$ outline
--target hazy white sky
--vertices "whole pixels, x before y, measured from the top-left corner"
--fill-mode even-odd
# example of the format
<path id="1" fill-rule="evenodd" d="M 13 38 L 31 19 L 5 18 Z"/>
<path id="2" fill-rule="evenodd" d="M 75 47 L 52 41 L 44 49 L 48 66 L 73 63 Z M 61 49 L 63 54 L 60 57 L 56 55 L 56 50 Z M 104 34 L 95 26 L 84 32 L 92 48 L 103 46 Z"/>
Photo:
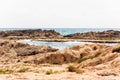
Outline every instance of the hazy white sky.
<path id="1" fill-rule="evenodd" d="M 0 0 L 0 27 L 4 28 L 7 27 L 12 27 L 10 28 L 17 27 L 37 27 L 41 28 L 39 27 L 101 27 L 99 28 L 108 27 L 119 27 L 120 25 L 120 0 Z"/>

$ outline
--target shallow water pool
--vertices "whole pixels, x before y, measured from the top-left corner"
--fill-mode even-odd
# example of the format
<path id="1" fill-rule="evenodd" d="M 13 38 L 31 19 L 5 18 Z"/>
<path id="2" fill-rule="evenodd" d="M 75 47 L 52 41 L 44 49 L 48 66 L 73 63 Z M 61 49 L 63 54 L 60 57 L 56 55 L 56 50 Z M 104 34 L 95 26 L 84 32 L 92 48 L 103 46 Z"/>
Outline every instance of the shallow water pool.
<path id="1" fill-rule="evenodd" d="M 75 45 L 79 45 L 82 44 L 80 45 L 85 44 L 94 44 L 91 42 L 79 42 L 75 41 L 67 42 L 47 42 L 35 40 L 18 40 L 17 42 L 28 44 L 32 45 L 41 46 L 48 46 L 62 50 L 63 49 L 68 48 Z M 118 43 L 100 43 L 98 44 L 103 44 L 107 45 L 112 46 L 116 45 Z"/>

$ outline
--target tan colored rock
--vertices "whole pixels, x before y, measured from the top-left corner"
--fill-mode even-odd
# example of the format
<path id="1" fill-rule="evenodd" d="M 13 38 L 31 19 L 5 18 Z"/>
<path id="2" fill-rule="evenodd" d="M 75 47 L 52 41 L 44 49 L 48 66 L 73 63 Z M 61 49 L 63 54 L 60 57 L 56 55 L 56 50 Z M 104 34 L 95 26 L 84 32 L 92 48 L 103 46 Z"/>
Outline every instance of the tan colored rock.
<path id="1" fill-rule="evenodd" d="M 62 50 L 64 51 L 59 51 L 52 53 L 46 53 L 42 59 L 40 59 L 41 64 L 42 62 L 46 63 L 59 64 L 67 63 L 74 62 L 79 58 L 78 54 L 71 52 L 73 51 L 66 50 Z"/>
<path id="2" fill-rule="evenodd" d="M 36 38 L 62 38 L 63 36 L 59 33 L 54 30 L 48 30 L 34 29 L 33 30 L 31 29 L 29 30 L 12 30 L 4 31 L 0 31 L 0 37 L 12 39 L 19 39 L 24 38 L 22 39 Z"/>
<path id="3" fill-rule="evenodd" d="M 33 58 L 36 54 L 40 54 L 48 52 L 54 52 L 58 50 L 59 49 L 50 48 L 52 47 L 42 46 L 34 46 L 26 44 L 20 43 L 18 43 L 12 40 L 0 40 L 0 45 L 1 43 L 0 50 L 1 50 L 0 53 L 0 63 L 2 60 L 2 62 L 6 61 L 9 62 L 14 62 L 21 61 L 26 57 L 24 56 L 29 56 L 33 55 Z"/>
<path id="4" fill-rule="evenodd" d="M 120 37 L 120 31 L 110 30 L 106 30 L 108 31 L 98 32 L 92 32 L 80 33 L 76 33 L 63 36 L 66 38 L 68 38 L 72 39 L 70 38 L 75 39 L 94 39 L 92 40 L 98 39 L 102 40 L 103 38 L 103 40 L 107 39 L 111 39 L 109 40 L 114 39 L 119 39 Z"/>

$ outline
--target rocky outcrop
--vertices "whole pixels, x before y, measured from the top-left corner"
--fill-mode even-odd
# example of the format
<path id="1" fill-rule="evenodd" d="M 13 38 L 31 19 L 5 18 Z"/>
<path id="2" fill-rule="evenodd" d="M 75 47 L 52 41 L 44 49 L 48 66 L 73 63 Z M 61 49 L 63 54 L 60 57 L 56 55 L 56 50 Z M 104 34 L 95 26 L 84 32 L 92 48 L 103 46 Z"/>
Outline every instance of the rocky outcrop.
<path id="1" fill-rule="evenodd" d="M 7 62 L 12 61 L 10 62 L 14 61 L 13 62 L 17 60 L 23 59 L 27 56 L 33 56 L 31 55 L 35 56 L 37 54 L 41 54 L 49 52 L 55 52 L 59 49 L 52 48 L 48 46 L 36 46 L 25 44 L 15 42 L 17 41 L 9 40 L 0 40 L 0 51 L 1 49 L 0 54 L 0 62 L 9 61 Z"/>
<path id="2" fill-rule="evenodd" d="M 26 61 L 30 63 L 40 64 L 41 63 L 46 63 L 59 64 L 68 63 L 76 61 L 79 57 L 79 54 L 71 50 L 67 49 L 66 49 L 62 51 L 58 51 L 58 49 L 56 49 L 46 46 L 35 46 L 26 44 L 18 43 L 13 40 L 1 40 L 0 43 L 0 51 L 1 49 L 0 56 L 0 62 L 7 62 L 5 61 L 14 63 L 17 62 L 22 62 Z"/>
<path id="3" fill-rule="evenodd" d="M 53 30 L 48 30 L 34 29 L 36 30 L 32 29 L 34 30 L 30 29 L 32 30 L 14 30 L 4 31 L 0 31 L 0 37 L 4 37 L 7 38 L 5 37 L 10 38 L 60 38 L 63 36 L 59 35 L 61 34 Z"/>
<path id="4" fill-rule="evenodd" d="M 119 39 L 120 37 L 120 31 L 108 30 L 109 31 L 97 32 L 93 32 L 81 33 L 77 33 L 66 35 L 62 35 L 59 33 L 53 30 L 48 30 L 34 29 L 36 30 L 32 29 L 34 30 L 30 29 L 32 30 L 16 30 L 4 31 L 0 31 L 0 37 L 2 37 L 12 39 L 20 39 L 22 38 L 27 39 L 25 38 L 29 39 L 27 38 L 34 39 L 41 39 L 39 38 L 44 39 L 59 39 L 59 40 L 56 41 L 61 41 L 60 39 L 81 39 L 95 40 L 99 39 L 99 40 L 103 39 L 104 40 L 109 39 L 107 40 L 115 39 Z M 55 40 L 51 40 L 53 41 Z"/>
<path id="5" fill-rule="evenodd" d="M 62 51 L 59 51 L 52 53 L 45 54 L 42 58 L 36 60 L 38 60 L 38 63 L 47 63 L 58 64 L 69 63 L 74 62 L 79 58 L 79 54 L 72 51 L 73 50 L 68 50 L 66 49 Z"/>
<path id="6" fill-rule="evenodd" d="M 115 52 L 113 54 L 112 50 L 116 47 L 107 46 L 105 45 L 95 44 L 88 44 L 84 45 L 80 45 L 74 46 L 68 49 L 61 50 L 56 52 L 43 54 L 42 57 L 37 57 L 36 55 L 36 59 L 30 60 L 35 62 L 32 63 L 38 63 L 36 64 L 45 63 L 60 64 L 75 62 L 79 63 L 79 66 L 77 67 L 81 68 L 85 67 L 94 66 L 109 62 L 114 60 L 115 59 L 120 57 L 120 54 Z"/>
<path id="7" fill-rule="evenodd" d="M 95 69 L 95 66 L 98 70 L 99 69 L 103 68 L 101 69 L 105 68 L 103 69 L 107 68 L 105 69 L 110 68 L 112 68 L 110 69 L 118 67 L 116 68 L 120 68 L 119 67 L 118 65 L 120 64 L 119 58 L 120 60 L 120 53 L 118 52 L 113 52 L 113 50 L 119 47 L 120 47 L 120 45 L 118 45 L 111 47 L 109 47 L 105 46 L 107 47 L 104 46 L 98 49 L 101 49 L 99 51 L 101 52 L 98 52 L 94 55 L 91 54 L 94 52 L 89 52 L 89 54 L 88 54 L 84 57 L 79 59 L 84 61 L 81 61 L 79 65 L 77 66 L 80 68 L 87 68 L 91 67 L 92 69 L 93 65 Z M 84 58 L 86 57 L 87 55 L 87 58 Z M 92 58 L 88 58 L 91 57 L 92 56 Z"/>
<path id="8" fill-rule="evenodd" d="M 68 63 L 75 62 L 79 63 L 79 60 L 81 60 L 80 64 L 84 65 L 83 64 L 84 60 L 85 62 L 89 60 L 96 59 L 99 61 L 100 59 L 97 57 L 105 57 L 104 58 L 103 61 L 101 62 L 100 63 L 109 61 L 111 59 L 112 61 L 112 58 L 110 57 L 114 56 L 114 55 L 109 56 L 108 55 L 111 53 L 112 55 L 112 49 L 114 48 L 109 46 L 97 44 L 87 44 L 85 45 L 80 45 L 74 46 L 68 49 L 60 50 L 56 52 L 43 54 L 42 57 L 37 57 L 37 56 L 41 56 L 38 54 L 36 57 L 36 59 L 30 60 L 31 61 L 35 61 L 32 63 L 38 63 L 36 64 L 45 63 L 59 64 Z M 106 60 L 104 60 L 106 58 L 108 59 Z M 100 64 L 98 63 L 96 62 L 96 64 Z M 104 56 L 108 56 L 108 57 L 107 57 Z M 115 53 L 115 55 L 115 57 L 116 55 Z M 83 59 L 83 63 L 82 61 Z"/>
<path id="9" fill-rule="evenodd" d="M 102 45 L 98 44 L 93 44 L 79 45 L 73 46 L 70 48 L 62 50 L 60 50 L 45 46 L 36 46 L 25 44 L 15 42 L 17 41 L 11 40 L 0 40 L 0 62 L 13 62 L 11 63 L 20 62 L 25 62 L 39 64 L 44 63 L 61 64 L 75 62 L 76 62 L 80 65 L 77 67 L 82 67 L 94 66 L 108 62 L 109 62 L 115 59 L 120 57 L 120 56 L 119 52 L 113 52 L 113 50 L 120 46 L 118 45 L 113 47 L 111 46 Z M 114 63 L 118 63 L 120 62 L 116 62 Z"/>
<path id="10" fill-rule="evenodd" d="M 109 31 L 97 32 L 92 32 L 82 33 L 78 33 L 66 35 L 63 37 L 67 38 L 78 39 L 104 39 L 102 40 L 109 39 L 119 39 L 120 37 L 120 31 L 108 30 Z"/>

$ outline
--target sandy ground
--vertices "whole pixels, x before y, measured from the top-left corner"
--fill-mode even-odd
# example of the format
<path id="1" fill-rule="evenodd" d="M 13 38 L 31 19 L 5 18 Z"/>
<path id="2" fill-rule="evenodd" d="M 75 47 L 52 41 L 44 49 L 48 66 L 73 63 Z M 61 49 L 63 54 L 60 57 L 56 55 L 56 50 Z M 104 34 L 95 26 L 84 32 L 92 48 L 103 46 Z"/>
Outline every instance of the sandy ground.
<path id="1" fill-rule="evenodd" d="M 109 69 L 95 70 L 96 69 L 92 70 L 87 70 L 83 73 L 77 74 L 79 73 L 72 72 L 68 72 L 66 69 L 66 68 L 68 65 L 69 64 L 66 64 L 62 65 L 44 65 L 36 66 L 36 70 L 40 71 L 39 73 L 33 72 L 18 73 L 18 72 L 10 74 L 0 74 L 0 80 L 120 80 L 120 73 L 116 73 L 116 75 L 112 74 L 108 75 L 104 75 L 106 73 L 108 72 L 109 74 Z M 56 71 L 58 72 L 48 75 L 45 73 L 46 71 L 50 70 L 50 69 L 54 71 Z M 102 76 L 98 74 L 104 74 L 102 75 L 104 76 Z M 33 68 L 32 65 L 31 68 Z"/>
<path id="2" fill-rule="evenodd" d="M 93 73 L 89 72 L 90 73 L 77 74 L 73 72 L 66 72 L 54 74 L 48 75 L 40 73 L 34 73 L 28 72 L 30 73 L 17 73 L 6 75 L 0 75 L 0 80 L 120 80 L 120 74 L 119 76 L 115 76 L 111 75 L 112 76 L 99 76 L 95 74 L 97 73 Z"/>

